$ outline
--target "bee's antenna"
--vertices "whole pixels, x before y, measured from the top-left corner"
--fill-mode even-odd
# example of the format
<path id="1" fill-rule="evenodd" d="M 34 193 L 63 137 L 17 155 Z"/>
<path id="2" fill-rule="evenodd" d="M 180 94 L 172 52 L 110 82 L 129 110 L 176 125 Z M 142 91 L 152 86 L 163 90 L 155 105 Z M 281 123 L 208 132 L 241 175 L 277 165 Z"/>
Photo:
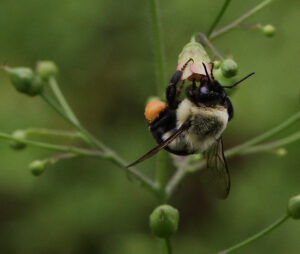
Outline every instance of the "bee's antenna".
<path id="1" fill-rule="evenodd" d="M 232 85 L 230 86 L 223 86 L 223 88 L 230 88 L 230 89 L 236 86 L 248 78 L 254 74 L 256 73 L 254 72 L 253 72 L 249 74 L 243 78 Z"/>
<path id="2" fill-rule="evenodd" d="M 214 70 L 214 62 L 211 62 L 211 76 L 214 81 L 213 68 Z"/>
<path id="3" fill-rule="evenodd" d="M 204 62 L 202 62 L 203 66 L 205 70 L 206 75 L 209 81 L 210 81 L 210 79 L 206 66 Z"/>

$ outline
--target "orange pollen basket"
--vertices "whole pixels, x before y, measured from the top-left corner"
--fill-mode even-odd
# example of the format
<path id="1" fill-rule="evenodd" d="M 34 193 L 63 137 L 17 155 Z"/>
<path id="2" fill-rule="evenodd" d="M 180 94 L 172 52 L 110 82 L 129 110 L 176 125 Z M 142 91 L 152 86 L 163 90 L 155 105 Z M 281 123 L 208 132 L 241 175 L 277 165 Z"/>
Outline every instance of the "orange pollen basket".
<path id="1" fill-rule="evenodd" d="M 168 105 L 164 102 L 160 101 L 152 101 L 147 104 L 145 110 L 145 115 L 146 119 L 150 122 L 154 121 L 159 115 L 167 106 Z"/>

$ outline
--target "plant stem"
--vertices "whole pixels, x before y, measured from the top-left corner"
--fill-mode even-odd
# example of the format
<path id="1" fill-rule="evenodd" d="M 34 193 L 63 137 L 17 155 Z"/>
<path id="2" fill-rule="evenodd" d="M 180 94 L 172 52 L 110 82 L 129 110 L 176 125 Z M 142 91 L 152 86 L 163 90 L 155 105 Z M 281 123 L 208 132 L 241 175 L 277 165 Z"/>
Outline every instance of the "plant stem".
<path id="1" fill-rule="evenodd" d="M 247 12 L 231 23 L 220 29 L 212 32 L 209 37 L 210 41 L 211 40 L 231 30 L 235 28 L 241 23 L 254 14 L 259 11 L 272 2 L 272 0 L 265 0 L 256 6 L 252 9 Z"/>
<path id="2" fill-rule="evenodd" d="M 197 35 L 198 35 L 197 41 L 201 43 L 201 44 L 206 46 L 212 51 L 214 55 L 217 59 L 221 60 L 225 59 L 222 56 L 214 46 L 204 33 L 199 32 Z"/>
<path id="3" fill-rule="evenodd" d="M 81 133 L 86 142 L 93 146 L 102 150 L 106 150 L 107 148 L 93 136 L 84 128 L 82 127 L 80 123 L 76 122 L 75 122 L 66 115 L 54 101 L 48 96 L 44 93 L 42 93 L 41 96 L 46 102 L 50 107 L 51 107 L 62 117 L 74 127 Z"/>
<path id="4" fill-rule="evenodd" d="M 29 145 L 37 147 L 44 149 L 71 153 L 78 155 L 95 156 L 101 157 L 105 157 L 106 155 L 102 152 L 97 150 L 93 150 L 81 148 L 70 146 L 57 145 L 43 142 L 39 142 L 25 139 L 20 140 L 20 139 L 15 138 L 8 134 L 2 133 L 0 133 L 0 139 L 5 139 L 23 143 Z"/>
<path id="5" fill-rule="evenodd" d="M 158 8 L 158 0 L 149 0 L 150 4 L 150 8 L 152 25 L 154 42 L 155 55 L 156 59 L 156 71 L 158 76 L 157 85 L 157 93 L 160 97 L 164 97 L 165 87 L 166 87 L 165 68 L 165 64 L 164 47 L 162 35 L 162 31 L 159 17 Z"/>
<path id="6" fill-rule="evenodd" d="M 259 239 L 272 231 L 278 227 L 286 221 L 289 217 L 289 215 L 287 214 L 285 214 L 272 224 L 260 232 L 245 240 L 240 243 L 237 244 L 232 247 L 229 248 L 218 253 L 221 254 L 226 254 L 232 252 L 245 246 Z"/>
<path id="7" fill-rule="evenodd" d="M 172 254 L 173 253 L 172 250 L 172 246 L 169 238 L 166 238 L 162 241 L 164 241 L 164 244 L 167 251 L 167 254 Z"/>
<path id="8" fill-rule="evenodd" d="M 75 147 L 71 146 L 65 146 L 52 144 L 24 139 L 21 140 L 13 137 L 11 135 L 0 132 L 0 139 L 4 139 L 11 140 L 19 142 L 44 149 L 62 152 L 71 153 L 75 155 L 79 155 L 88 156 L 98 157 L 109 160 L 119 167 L 127 172 L 131 176 L 138 181 L 149 190 L 155 194 L 159 193 L 156 185 L 153 181 L 143 174 L 134 168 L 126 168 L 127 163 L 115 153 L 110 150 L 105 152 L 101 151 Z"/>
<path id="9" fill-rule="evenodd" d="M 242 152 L 244 153 L 242 154 L 248 154 L 255 153 L 263 151 L 267 151 L 275 149 L 279 147 L 281 147 L 293 142 L 294 142 L 299 139 L 300 139 L 300 131 L 298 131 L 293 134 L 279 140 L 272 142 L 255 146 L 250 147 Z"/>
<path id="10" fill-rule="evenodd" d="M 240 153 L 245 149 L 249 147 L 257 144 L 271 137 L 290 126 L 294 123 L 300 119 L 300 111 L 297 112 L 285 121 L 277 126 L 262 134 L 240 145 L 238 145 L 230 149 L 225 152 L 225 156 L 227 157 L 235 155 L 236 153 Z"/>
<path id="11" fill-rule="evenodd" d="M 71 131 L 56 130 L 43 128 L 29 128 L 24 131 L 28 134 L 33 134 L 47 136 L 59 136 L 73 138 L 82 138 L 82 136 L 79 132 Z"/>
<path id="12" fill-rule="evenodd" d="M 69 105 L 59 87 L 55 78 L 56 77 L 50 77 L 49 80 L 49 84 L 58 101 L 61 105 L 63 109 L 68 117 L 73 122 L 77 124 L 79 124 L 79 122 L 77 118 L 72 110 Z"/>
<path id="13" fill-rule="evenodd" d="M 209 37 L 213 31 L 220 21 L 226 10 L 231 1 L 232 0 L 225 0 L 225 1 L 220 11 L 216 17 L 214 21 L 210 27 L 207 33 L 208 38 Z"/>
<path id="14" fill-rule="evenodd" d="M 160 203 L 164 203 L 166 200 L 166 192 L 165 190 L 167 178 L 167 156 L 167 152 L 165 151 L 160 151 L 160 152 L 157 156 L 156 175 L 156 182 L 158 187 L 159 193 L 159 197 Z"/>

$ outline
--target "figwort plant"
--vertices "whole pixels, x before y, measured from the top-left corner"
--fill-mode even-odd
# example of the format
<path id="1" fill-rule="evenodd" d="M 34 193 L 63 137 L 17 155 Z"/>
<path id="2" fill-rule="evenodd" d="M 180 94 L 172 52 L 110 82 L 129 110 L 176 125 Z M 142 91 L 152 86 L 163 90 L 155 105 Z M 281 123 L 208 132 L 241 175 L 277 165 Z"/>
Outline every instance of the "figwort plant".
<path id="1" fill-rule="evenodd" d="M 48 61 L 37 62 L 36 70 L 25 67 L 17 68 L 2 66 L 3 70 L 7 72 L 16 90 L 29 96 L 40 96 L 53 110 L 74 127 L 75 132 L 56 130 L 32 128 L 24 130 L 16 130 L 12 134 L 0 133 L 0 138 L 9 140 L 12 148 L 20 150 L 30 146 L 56 151 L 57 155 L 34 161 L 28 165 L 33 175 L 41 175 L 50 164 L 54 164 L 61 160 L 82 156 L 91 156 L 109 160 L 132 178 L 139 182 L 141 186 L 154 194 L 160 204 L 153 212 L 150 217 L 150 225 L 152 233 L 162 239 L 165 250 L 168 254 L 172 253 L 170 238 L 177 230 L 179 221 L 179 214 L 178 210 L 167 204 L 175 189 L 185 176 L 204 169 L 207 164 L 201 155 L 193 155 L 183 160 L 175 161 L 176 171 L 173 176 L 167 179 L 167 152 L 163 151 L 157 155 L 156 178 L 152 179 L 142 173 L 135 168 L 126 168 L 127 162 L 113 150 L 101 142 L 87 130 L 83 126 L 68 103 L 57 82 L 58 69 L 54 62 Z M 265 36 L 272 37 L 276 29 L 271 25 L 264 26 L 260 24 L 246 27 L 243 22 L 269 4 L 271 0 L 264 1 L 231 23 L 219 29 L 216 28 L 229 5 L 232 0 L 225 0 L 224 4 L 211 26 L 207 29 L 207 33 L 198 32 L 193 35 L 190 43 L 200 43 L 204 48 L 209 50 L 216 61 L 215 62 L 214 76 L 223 84 L 232 84 L 239 65 L 231 59 L 224 59 L 211 42 L 232 29 L 243 28 L 260 30 Z M 300 110 L 277 126 L 250 140 L 225 151 L 226 158 L 261 152 L 271 151 L 280 156 L 286 155 L 285 146 L 300 139 L 300 130 L 294 133 L 278 140 L 266 142 L 270 138 L 288 128 L 300 119 Z M 163 41 L 162 32 L 158 11 L 157 0 L 149 0 L 151 14 L 157 70 L 157 96 L 163 97 L 166 85 Z M 275 229 L 289 218 L 300 219 L 300 196 L 294 196 L 288 203 L 287 212 L 271 225 L 255 235 L 221 252 L 223 254 L 232 252 L 260 238 Z M 84 140 L 91 148 L 84 148 L 66 145 L 60 145 L 34 141 L 28 138 L 35 134 L 42 135 L 74 138 Z"/>

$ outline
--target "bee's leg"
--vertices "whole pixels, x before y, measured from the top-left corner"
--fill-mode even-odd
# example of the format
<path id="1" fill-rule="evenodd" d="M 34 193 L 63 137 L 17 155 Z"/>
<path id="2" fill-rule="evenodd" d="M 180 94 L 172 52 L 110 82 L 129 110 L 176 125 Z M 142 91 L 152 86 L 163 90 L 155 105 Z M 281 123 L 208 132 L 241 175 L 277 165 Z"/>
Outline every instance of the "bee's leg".
<path id="1" fill-rule="evenodd" d="M 185 82 L 185 81 L 184 79 L 181 83 L 180 87 L 177 89 L 177 98 L 179 98 L 182 90 L 184 86 Z"/>
<path id="2" fill-rule="evenodd" d="M 230 97 L 226 97 L 225 103 L 227 104 L 227 109 L 229 117 L 228 121 L 229 121 L 233 118 L 234 114 L 234 111 L 233 106 L 229 98 Z"/>
<path id="3" fill-rule="evenodd" d="M 166 97 L 168 104 L 171 109 L 177 109 L 179 102 L 177 94 L 177 84 L 180 80 L 182 76 L 184 70 L 187 66 L 189 62 L 193 61 L 193 59 L 189 59 L 183 66 L 181 69 L 182 70 L 177 70 L 173 75 L 168 86 L 166 90 Z"/>
<path id="4" fill-rule="evenodd" d="M 182 71 L 181 70 L 177 70 L 172 77 L 168 86 L 166 89 L 166 97 L 168 104 L 171 109 L 177 109 L 178 104 L 179 102 L 177 96 L 177 89 L 176 84 L 177 86 L 178 81 L 180 81 L 182 75 Z"/>

